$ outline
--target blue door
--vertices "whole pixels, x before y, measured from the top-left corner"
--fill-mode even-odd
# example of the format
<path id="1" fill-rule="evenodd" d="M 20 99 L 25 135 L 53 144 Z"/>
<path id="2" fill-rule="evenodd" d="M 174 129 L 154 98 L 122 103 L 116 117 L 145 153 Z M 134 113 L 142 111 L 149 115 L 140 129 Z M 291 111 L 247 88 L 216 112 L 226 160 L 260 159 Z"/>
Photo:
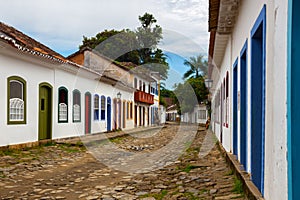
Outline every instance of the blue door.
<path id="1" fill-rule="evenodd" d="M 300 1 L 290 0 L 289 3 L 289 34 L 288 59 L 289 63 L 288 68 L 288 127 L 288 200 L 296 200 L 300 199 L 300 192 L 299 188 L 300 184 L 300 161 L 299 157 L 300 147 L 300 102 L 300 81 L 299 77 L 300 71 L 300 47 L 299 49 L 300 41 L 300 20 L 299 22 L 300 14 L 299 10 L 300 8 Z"/>
<path id="2" fill-rule="evenodd" d="M 111 99 L 109 96 L 107 99 L 107 131 L 111 131 Z"/>
<path id="3" fill-rule="evenodd" d="M 247 170 L 247 151 L 248 145 L 247 138 L 247 120 L 248 122 L 247 115 L 247 41 L 246 41 L 242 49 L 240 56 L 240 79 L 241 77 L 240 83 L 241 81 L 240 90 L 240 161 L 243 166 L 244 166 L 245 170 Z"/>
<path id="4" fill-rule="evenodd" d="M 238 87 L 237 89 L 238 83 L 238 68 L 237 64 L 238 60 L 236 60 L 233 67 L 233 154 L 236 155 L 237 155 L 237 145 L 238 123 Z"/>
<path id="5" fill-rule="evenodd" d="M 251 31 L 251 168 L 252 180 L 254 184 L 258 187 L 262 194 L 264 193 L 264 147 L 265 123 L 265 5 Z"/>

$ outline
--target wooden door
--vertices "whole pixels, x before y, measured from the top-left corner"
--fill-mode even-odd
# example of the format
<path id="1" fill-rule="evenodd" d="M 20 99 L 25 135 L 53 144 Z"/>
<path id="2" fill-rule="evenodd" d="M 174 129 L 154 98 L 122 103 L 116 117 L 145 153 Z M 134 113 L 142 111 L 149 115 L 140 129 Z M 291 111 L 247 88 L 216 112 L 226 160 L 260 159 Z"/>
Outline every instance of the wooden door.
<path id="1" fill-rule="evenodd" d="M 39 85 L 39 124 L 38 126 L 39 128 L 38 132 L 38 136 L 39 140 L 50 139 L 51 139 L 52 135 L 52 88 L 49 84 L 45 83 Z"/>
<path id="2" fill-rule="evenodd" d="M 88 92 L 86 92 L 85 95 L 85 134 L 91 133 L 91 94 Z"/>

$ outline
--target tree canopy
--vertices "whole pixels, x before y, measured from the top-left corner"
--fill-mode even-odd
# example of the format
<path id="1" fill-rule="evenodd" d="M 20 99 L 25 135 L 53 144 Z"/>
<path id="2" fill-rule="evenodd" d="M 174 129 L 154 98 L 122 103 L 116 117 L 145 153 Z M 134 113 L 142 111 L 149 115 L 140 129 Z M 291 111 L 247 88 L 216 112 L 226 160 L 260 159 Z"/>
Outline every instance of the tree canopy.
<path id="1" fill-rule="evenodd" d="M 179 113 L 192 112 L 195 106 L 196 105 L 202 102 L 207 99 L 208 91 L 206 87 L 205 86 L 204 80 L 202 76 L 200 76 L 196 78 L 192 77 L 187 80 L 183 83 L 179 83 L 176 87 L 174 91 L 175 94 L 178 100 L 177 104 L 180 109 Z"/>
<path id="2" fill-rule="evenodd" d="M 191 77 L 198 78 L 198 77 L 207 75 L 208 65 L 208 64 L 207 60 L 205 60 L 203 55 L 199 55 L 195 57 L 190 57 L 189 60 L 185 60 L 183 64 L 189 67 L 189 70 L 185 72 L 185 73 L 183 76 L 184 79 L 190 78 Z"/>
<path id="3" fill-rule="evenodd" d="M 89 47 L 98 51 L 104 55 L 114 60 L 121 62 L 131 62 L 137 65 L 145 65 L 145 67 L 153 71 L 160 73 L 162 79 L 167 79 L 169 67 L 166 61 L 166 57 L 161 49 L 158 48 L 158 43 L 163 39 L 162 33 L 162 29 L 158 24 L 157 26 L 157 21 L 152 14 L 146 13 L 142 16 L 139 16 L 139 20 L 141 24 L 134 32 L 128 29 L 124 29 L 120 31 L 114 30 L 106 30 L 97 34 L 96 36 L 90 38 L 83 36 L 83 40 L 81 45 L 78 47 L 81 49 L 87 47 Z"/>

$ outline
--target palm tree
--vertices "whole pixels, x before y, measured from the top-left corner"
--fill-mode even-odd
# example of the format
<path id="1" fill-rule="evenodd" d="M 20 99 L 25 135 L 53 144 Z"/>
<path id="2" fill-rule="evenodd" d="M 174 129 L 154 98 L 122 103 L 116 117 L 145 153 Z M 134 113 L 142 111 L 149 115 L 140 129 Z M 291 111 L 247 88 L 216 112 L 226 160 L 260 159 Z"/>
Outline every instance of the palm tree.
<path id="1" fill-rule="evenodd" d="M 185 60 L 184 63 L 184 65 L 188 66 L 191 68 L 186 72 L 184 73 L 183 78 L 186 79 L 192 76 L 192 75 L 196 75 L 193 77 L 197 78 L 201 76 L 205 76 L 207 73 L 208 64 L 207 60 L 205 60 L 203 55 L 199 55 L 195 57 L 190 57 L 189 60 Z"/>

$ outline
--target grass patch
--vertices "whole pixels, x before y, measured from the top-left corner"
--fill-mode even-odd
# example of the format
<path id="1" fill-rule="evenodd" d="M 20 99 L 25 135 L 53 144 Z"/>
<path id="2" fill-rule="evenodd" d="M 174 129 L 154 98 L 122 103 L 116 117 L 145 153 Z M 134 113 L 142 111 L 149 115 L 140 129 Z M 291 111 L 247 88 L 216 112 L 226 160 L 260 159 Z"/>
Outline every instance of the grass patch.
<path id="1" fill-rule="evenodd" d="M 225 176 L 229 176 L 233 175 L 233 171 L 231 170 L 229 170 L 226 174 L 225 172 Z"/>
<path id="2" fill-rule="evenodd" d="M 191 147 L 187 149 L 186 152 L 190 154 L 191 153 L 199 153 L 200 149 L 200 147 Z"/>
<path id="3" fill-rule="evenodd" d="M 184 145 L 185 145 L 185 149 L 187 149 L 188 150 L 192 143 L 191 141 L 187 141 Z"/>
<path id="4" fill-rule="evenodd" d="M 45 147 L 54 146 L 57 144 L 55 142 L 51 141 L 40 145 L 40 147 Z"/>
<path id="5" fill-rule="evenodd" d="M 238 194 L 243 194 L 244 193 L 243 189 L 243 185 L 241 181 L 242 180 L 239 180 L 235 175 L 234 180 L 234 187 L 232 191 Z"/>
<path id="6" fill-rule="evenodd" d="M 80 147 L 84 146 L 83 142 L 81 141 L 77 141 L 76 144 L 76 146 Z"/>
<path id="7" fill-rule="evenodd" d="M 0 151 L 0 156 L 7 156 L 18 157 L 19 156 L 21 151 L 16 149 L 7 149 Z"/>
<path id="8" fill-rule="evenodd" d="M 185 168 L 184 168 L 181 170 L 188 173 L 193 169 L 199 168 L 200 167 L 188 164 Z"/>
<path id="9" fill-rule="evenodd" d="M 206 189 L 202 189 L 199 193 L 200 195 L 208 192 L 208 190 Z"/>
<path id="10" fill-rule="evenodd" d="M 123 141 L 124 137 L 115 137 L 113 138 L 109 138 L 109 141 L 114 143 L 119 144 Z"/>
<path id="11" fill-rule="evenodd" d="M 84 146 L 78 146 L 73 144 L 67 143 L 62 143 L 64 144 L 60 144 L 59 147 L 60 149 L 69 153 L 75 153 L 80 152 L 84 150 Z"/>
<path id="12" fill-rule="evenodd" d="M 190 192 L 185 192 L 184 195 L 184 197 L 188 198 L 190 200 L 199 200 L 199 197 L 194 196 L 194 194 Z"/>
<path id="13" fill-rule="evenodd" d="M 0 171 L 0 178 L 5 178 L 6 177 L 2 171 Z"/>
<path id="14" fill-rule="evenodd" d="M 168 193 L 168 191 L 166 190 L 162 190 L 161 192 L 157 194 L 155 193 L 146 194 L 139 197 L 144 198 L 149 197 L 153 197 L 157 200 L 163 200 L 163 199 Z"/>

